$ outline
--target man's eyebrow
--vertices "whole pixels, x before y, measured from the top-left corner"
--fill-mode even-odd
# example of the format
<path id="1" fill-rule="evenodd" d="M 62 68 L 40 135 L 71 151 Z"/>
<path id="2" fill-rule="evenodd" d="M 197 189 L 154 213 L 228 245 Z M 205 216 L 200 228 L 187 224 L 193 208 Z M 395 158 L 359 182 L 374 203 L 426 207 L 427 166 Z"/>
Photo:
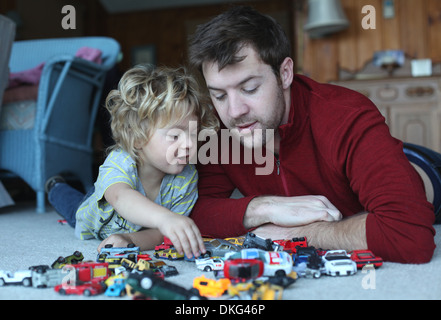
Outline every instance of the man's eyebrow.
<path id="1" fill-rule="evenodd" d="M 232 87 L 238 87 L 253 79 L 257 78 L 261 78 L 261 76 L 252 75 L 248 77 L 241 81 L 237 84 Z M 221 91 L 225 90 L 223 89 L 214 87 L 207 85 L 208 90 Z"/>

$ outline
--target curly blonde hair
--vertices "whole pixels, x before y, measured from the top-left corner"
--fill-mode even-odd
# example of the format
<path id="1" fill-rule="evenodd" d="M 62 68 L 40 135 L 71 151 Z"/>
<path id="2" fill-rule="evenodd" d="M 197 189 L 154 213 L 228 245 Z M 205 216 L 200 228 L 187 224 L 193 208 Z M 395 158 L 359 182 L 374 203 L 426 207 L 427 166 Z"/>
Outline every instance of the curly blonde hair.
<path id="1" fill-rule="evenodd" d="M 156 68 L 150 65 L 137 65 L 126 72 L 121 79 L 116 90 L 112 90 L 106 98 L 106 107 L 111 116 L 111 129 L 115 144 L 108 151 L 120 148 L 130 154 L 135 160 L 140 161 L 135 143 L 147 143 L 155 129 L 163 128 L 178 123 L 192 115 L 197 116 L 199 130 L 206 129 L 218 130 L 219 122 L 212 107 L 209 103 L 207 97 L 201 92 L 197 81 L 182 67 L 176 69 L 164 67 Z"/>

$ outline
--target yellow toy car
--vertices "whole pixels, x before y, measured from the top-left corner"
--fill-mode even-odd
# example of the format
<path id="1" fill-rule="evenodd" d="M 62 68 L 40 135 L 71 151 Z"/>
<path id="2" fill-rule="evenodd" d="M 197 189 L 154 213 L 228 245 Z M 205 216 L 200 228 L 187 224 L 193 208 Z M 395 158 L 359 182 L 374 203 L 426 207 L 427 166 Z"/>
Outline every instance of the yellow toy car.
<path id="1" fill-rule="evenodd" d="M 184 257 L 184 255 L 183 254 L 179 254 L 176 249 L 170 248 L 172 249 L 167 249 L 156 251 L 154 254 L 156 258 L 159 258 L 173 260 L 183 259 Z"/>

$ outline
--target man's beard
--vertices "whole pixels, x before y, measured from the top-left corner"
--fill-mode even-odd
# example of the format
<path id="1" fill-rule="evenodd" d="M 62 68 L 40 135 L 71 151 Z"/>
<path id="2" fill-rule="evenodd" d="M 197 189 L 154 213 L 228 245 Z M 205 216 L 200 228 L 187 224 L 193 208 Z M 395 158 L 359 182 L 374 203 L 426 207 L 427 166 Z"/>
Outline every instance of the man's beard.
<path id="1" fill-rule="evenodd" d="M 244 147 L 252 149 L 253 148 L 262 148 L 268 145 L 273 146 L 275 134 L 281 124 L 285 110 L 285 102 L 282 88 L 279 86 L 277 97 L 275 102 L 276 106 L 273 113 L 269 114 L 267 118 L 254 117 L 251 115 L 247 115 L 244 117 L 232 120 L 229 127 L 234 129 L 230 129 L 232 136 L 239 141 Z M 245 129 L 241 134 L 237 128 L 237 127 L 243 124 L 253 123 L 257 121 L 257 126 L 252 130 Z"/>

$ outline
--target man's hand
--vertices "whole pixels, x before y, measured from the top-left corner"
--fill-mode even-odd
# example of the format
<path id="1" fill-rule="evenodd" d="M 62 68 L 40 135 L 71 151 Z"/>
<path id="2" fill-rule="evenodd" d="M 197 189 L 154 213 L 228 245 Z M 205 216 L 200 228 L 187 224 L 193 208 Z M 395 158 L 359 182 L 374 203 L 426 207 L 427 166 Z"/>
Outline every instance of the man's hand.
<path id="1" fill-rule="evenodd" d="M 268 223 L 283 227 L 295 227 L 302 226 L 321 221 L 328 222 L 341 221 L 342 215 L 339 211 L 326 197 L 320 196 L 307 196 L 291 197 L 267 196 L 253 199 L 248 206 L 244 219 L 244 226 L 249 229 L 263 225 Z"/>

